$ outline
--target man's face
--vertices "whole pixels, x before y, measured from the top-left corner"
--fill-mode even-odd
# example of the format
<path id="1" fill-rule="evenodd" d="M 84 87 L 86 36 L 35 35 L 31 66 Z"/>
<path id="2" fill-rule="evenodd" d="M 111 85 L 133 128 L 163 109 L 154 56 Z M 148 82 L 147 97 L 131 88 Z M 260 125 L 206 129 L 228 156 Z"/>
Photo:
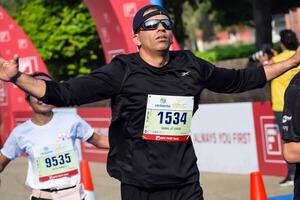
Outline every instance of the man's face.
<path id="1" fill-rule="evenodd" d="M 135 37 L 135 41 L 137 46 L 140 46 L 140 51 L 144 51 L 148 52 L 155 51 L 164 51 L 169 50 L 169 48 L 172 43 L 173 36 L 172 31 L 173 30 L 168 30 L 161 24 L 163 23 L 159 23 L 158 27 L 154 30 L 143 30 L 143 28 L 141 28 L 139 32 L 133 37 Z M 164 15 L 155 15 L 146 20 L 147 21 L 154 19 L 158 19 L 160 20 L 164 19 L 168 19 L 168 17 Z"/>
<path id="2" fill-rule="evenodd" d="M 30 96 L 29 99 L 29 104 L 35 113 L 44 114 L 51 112 L 54 107 L 54 106 L 46 104 L 40 101 L 36 98 L 32 96 Z"/>

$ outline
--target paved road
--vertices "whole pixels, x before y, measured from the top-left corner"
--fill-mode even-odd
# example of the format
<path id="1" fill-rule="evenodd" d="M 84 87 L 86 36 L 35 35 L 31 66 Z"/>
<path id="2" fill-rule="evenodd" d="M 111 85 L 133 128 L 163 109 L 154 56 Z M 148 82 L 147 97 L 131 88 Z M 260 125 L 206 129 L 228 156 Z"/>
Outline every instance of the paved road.
<path id="1" fill-rule="evenodd" d="M 201 173 L 201 183 L 204 190 L 204 194 L 205 200 L 245 200 L 250 199 L 249 188 L 250 190 L 250 180 L 248 175 L 225 174 L 215 173 Z M 0 200 L 27 200 L 30 194 L 30 190 L 24 185 L 27 168 L 27 159 L 22 157 L 10 163 L 5 170 L 0 175 L 2 181 L 0 188 Z M 97 200 L 120 200 L 120 185 L 118 181 L 108 176 L 106 169 L 105 164 L 95 163 L 90 163 L 91 172 L 93 177 L 93 181 Z M 279 187 L 278 182 L 283 178 L 279 177 L 265 176 L 263 178 L 268 196 L 287 194 L 292 193 L 293 187 Z"/>

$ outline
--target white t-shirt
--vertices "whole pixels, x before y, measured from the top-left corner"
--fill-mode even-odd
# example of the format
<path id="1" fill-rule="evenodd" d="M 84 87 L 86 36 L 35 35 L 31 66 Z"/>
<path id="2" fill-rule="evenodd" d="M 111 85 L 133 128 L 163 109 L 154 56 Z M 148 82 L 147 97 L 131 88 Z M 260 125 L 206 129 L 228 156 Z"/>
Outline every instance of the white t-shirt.
<path id="1" fill-rule="evenodd" d="M 76 114 L 65 112 L 54 112 L 53 118 L 47 124 L 40 126 L 34 124 L 30 119 L 15 128 L 12 132 L 0 152 L 9 159 L 13 160 L 23 153 L 28 154 L 28 169 L 26 181 L 26 185 L 34 189 L 62 188 L 74 186 L 80 182 L 79 165 L 79 152 L 76 143 L 76 138 L 85 141 L 91 137 L 94 131 L 91 126 Z"/>

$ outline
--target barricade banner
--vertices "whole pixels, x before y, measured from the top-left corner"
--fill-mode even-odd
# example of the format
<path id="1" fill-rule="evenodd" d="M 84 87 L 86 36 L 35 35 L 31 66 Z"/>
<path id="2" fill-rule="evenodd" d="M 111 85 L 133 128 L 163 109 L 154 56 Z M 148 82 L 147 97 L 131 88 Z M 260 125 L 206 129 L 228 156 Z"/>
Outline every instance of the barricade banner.
<path id="1" fill-rule="evenodd" d="M 94 129 L 96 134 L 104 135 L 108 136 L 108 129 L 111 122 L 111 109 L 109 108 L 95 108 L 97 107 L 89 108 L 81 108 L 81 107 L 77 109 L 78 116 L 79 115 L 91 125 Z M 97 148 L 90 144 L 85 142 L 86 143 L 81 143 L 81 148 L 82 158 L 86 160 L 93 161 L 102 162 L 106 162 L 107 159 L 108 149 L 101 149 Z"/>
<path id="2" fill-rule="evenodd" d="M 282 142 L 281 137 L 278 126 L 276 122 L 274 114 L 271 108 L 271 102 L 253 102 L 253 112 L 256 136 L 257 150 L 259 166 L 259 170 L 262 174 L 266 175 L 270 175 L 285 176 L 287 173 L 287 168 L 285 160 L 283 159 L 282 150 Z"/>
<path id="3" fill-rule="evenodd" d="M 258 166 L 255 135 L 254 124 L 252 112 L 252 103 L 232 103 L 210 104 L 205 104 L 199 105 L 198 111 L 194 114 L 191 128 L 192 132 L 192 139 L 198 160 L 198 166 L 200 171 L 249 174 L 250 172 L 258 170 Z"/>

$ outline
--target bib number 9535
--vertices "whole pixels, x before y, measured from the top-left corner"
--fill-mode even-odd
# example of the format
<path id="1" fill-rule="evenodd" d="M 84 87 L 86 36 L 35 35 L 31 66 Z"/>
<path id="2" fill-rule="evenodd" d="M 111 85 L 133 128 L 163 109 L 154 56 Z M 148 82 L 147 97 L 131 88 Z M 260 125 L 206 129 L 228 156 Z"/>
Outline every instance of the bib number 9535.
<path id="1" fill-rule="evenodd" d="M 53 166 L 64 165 L 65 163 L 69 163 L 71 162 L 71 158 L 69 153 L 67 153 L 59 155 L 46 158 L 45 159 L 45 163 L 47 168 L 49 168 Z"/>

